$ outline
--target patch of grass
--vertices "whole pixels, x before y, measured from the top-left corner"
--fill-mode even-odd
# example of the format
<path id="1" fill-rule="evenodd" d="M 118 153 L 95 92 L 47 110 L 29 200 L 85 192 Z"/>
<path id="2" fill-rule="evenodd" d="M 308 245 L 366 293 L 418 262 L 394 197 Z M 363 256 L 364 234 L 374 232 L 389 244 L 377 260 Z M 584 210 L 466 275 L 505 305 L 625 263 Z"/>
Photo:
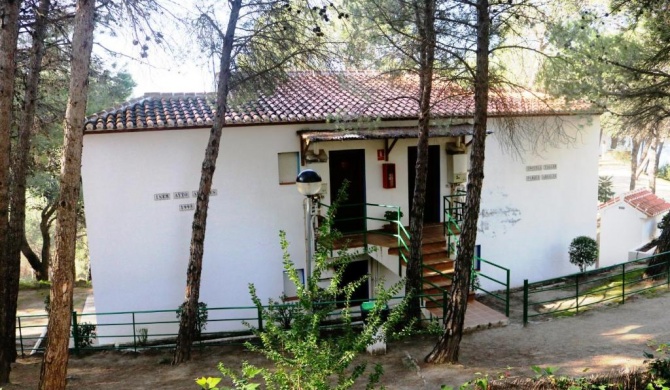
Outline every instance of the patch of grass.
<path id="1" fill-rule="evenodd" d="M 622 162 L 630 163 L 631 159 L 631 152 L 626 150 L 613 150 L 609 152 L 612 156 L 615 159 Z"/>
<path id="2" fill-rule="evenodd" d="M 22 290 L 30 290 L 49 289 L 51 285 L 52 284 L 48 281 L 26 280 L 20 280 L 19 283 L 19 289 Z"/>

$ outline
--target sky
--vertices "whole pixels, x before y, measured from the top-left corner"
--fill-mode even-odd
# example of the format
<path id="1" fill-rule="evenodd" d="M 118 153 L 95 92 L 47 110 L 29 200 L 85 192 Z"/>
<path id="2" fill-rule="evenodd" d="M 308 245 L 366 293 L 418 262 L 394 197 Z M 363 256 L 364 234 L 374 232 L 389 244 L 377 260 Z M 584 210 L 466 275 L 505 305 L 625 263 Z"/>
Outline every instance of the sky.
<path id="1" fill-rule="evenodd" d="M 200 49 L 195 39 L 186 32 L 177 30 L 174 24 L 167 24 L 155 28 L 163 33 L 164 40 L 161 45 L 150 43 L 147 58 L 140 58 L 140 51 L 139 46 L 133 45 L 133 37 L 123 29 L 117 30 L 117 36 L 113 37 L 98 31 L 95 38 L 94 54 L 102 57 L 108 68 L 118 71 L 123 70 L 131 74 L 137 85 L 134 89 L 132 98 L 140 97 L 149 92 L 212 92 L 214 76 L 212 60 L 200 55 Z M 118 53 L 111 56 L 110 51 Z"/>

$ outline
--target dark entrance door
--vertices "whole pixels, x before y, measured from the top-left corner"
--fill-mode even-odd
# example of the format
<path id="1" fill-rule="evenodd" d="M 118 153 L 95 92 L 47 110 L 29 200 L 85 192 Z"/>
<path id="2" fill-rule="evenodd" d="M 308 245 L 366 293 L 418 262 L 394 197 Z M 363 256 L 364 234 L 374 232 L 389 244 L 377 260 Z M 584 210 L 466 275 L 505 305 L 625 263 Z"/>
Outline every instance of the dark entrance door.
<path id="1" fill-rule="evenodd" d="M 342 276 L 341 286 L 345 286 L 350 283 L 358 281 L 369 273 L 368 266 L 369 261 L 352 261 L 347 264 Z M 351 300 L 365 300 L 369 299 L 369 278 L 365 278 L 367 279 L 352 293 Z M 338 302 L 346 299 L 345 293 L 337 297 Z M 360 301 L 352 304 L 352 306 L 356 306 L 360 305 Z"/>
<path id="2" fill-rule="evenodd" d="M 428 173 L 426 187 L 426 191 L 424 215 L 424 223 L 436 223 L 440 222 L 440 210 L 441 206 L 440 193 L 440 148 L 437 144 L 429 146 Z M 408 147 L 408 192 L 410 212 L 413 206 L 413 197 L 416 175 L 417 147 Z"/>
<path id="3" fill-rule="evenodd" d="M 330 151 L 329 158 L 329 163 L 331 186 L 331 203 L 335 201 L 338 193 L 346 179 L 349 183 L 347 194 L 347 200 L 341 203 L 336 215 L 334 223 L 336 229 L 343 233 L 359 232 L 364 230 L 365 226 L 364 214 L 366 197 L 365 192 L 365 151 L 362 149 L 352 150 Z"/>

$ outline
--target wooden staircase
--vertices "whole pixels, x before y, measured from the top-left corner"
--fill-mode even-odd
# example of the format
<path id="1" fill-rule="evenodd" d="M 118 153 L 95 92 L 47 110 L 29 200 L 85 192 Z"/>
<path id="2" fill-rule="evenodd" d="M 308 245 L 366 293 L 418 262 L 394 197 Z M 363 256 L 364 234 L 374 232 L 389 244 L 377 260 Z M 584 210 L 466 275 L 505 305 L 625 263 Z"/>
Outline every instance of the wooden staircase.
<path id="1" fill-rule="evenodd" d="M 431 299 L 426 299 L 425 303 L 427 308 L 441 308 L 443 303 L 443 294 L 445 290 L 449 292 L 452 281 L 451 276 L 454 271 L 454 260 L 449 255 L 447 244 L 447 240 L 443 234 L 443 228 L 441 224 L 439 225 L 428 225 L 424 226 L 422 245 L 423 260 L 422 265 L 423 295 L 432 295 Z M 391 255 L 399 255 L 401 250 L 397 247 L 392 247 L 387 251 Z M 409 258 L 409 254 L 402 248 L 403 253 Z"/>

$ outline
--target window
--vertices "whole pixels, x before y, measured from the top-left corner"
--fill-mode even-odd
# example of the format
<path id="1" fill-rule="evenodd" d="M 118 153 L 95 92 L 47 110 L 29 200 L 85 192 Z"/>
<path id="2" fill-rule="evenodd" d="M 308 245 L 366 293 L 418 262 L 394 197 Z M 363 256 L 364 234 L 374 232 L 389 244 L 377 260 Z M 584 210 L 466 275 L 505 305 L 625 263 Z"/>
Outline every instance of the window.
<path id="1" fill-rule="evenodd" d="M 287 152 L 285 153 L 278 153 L 278 172 L 279 184 L 294 184 L 297 176 L 299 172 L 299 156 L 298 152 Z"/>

